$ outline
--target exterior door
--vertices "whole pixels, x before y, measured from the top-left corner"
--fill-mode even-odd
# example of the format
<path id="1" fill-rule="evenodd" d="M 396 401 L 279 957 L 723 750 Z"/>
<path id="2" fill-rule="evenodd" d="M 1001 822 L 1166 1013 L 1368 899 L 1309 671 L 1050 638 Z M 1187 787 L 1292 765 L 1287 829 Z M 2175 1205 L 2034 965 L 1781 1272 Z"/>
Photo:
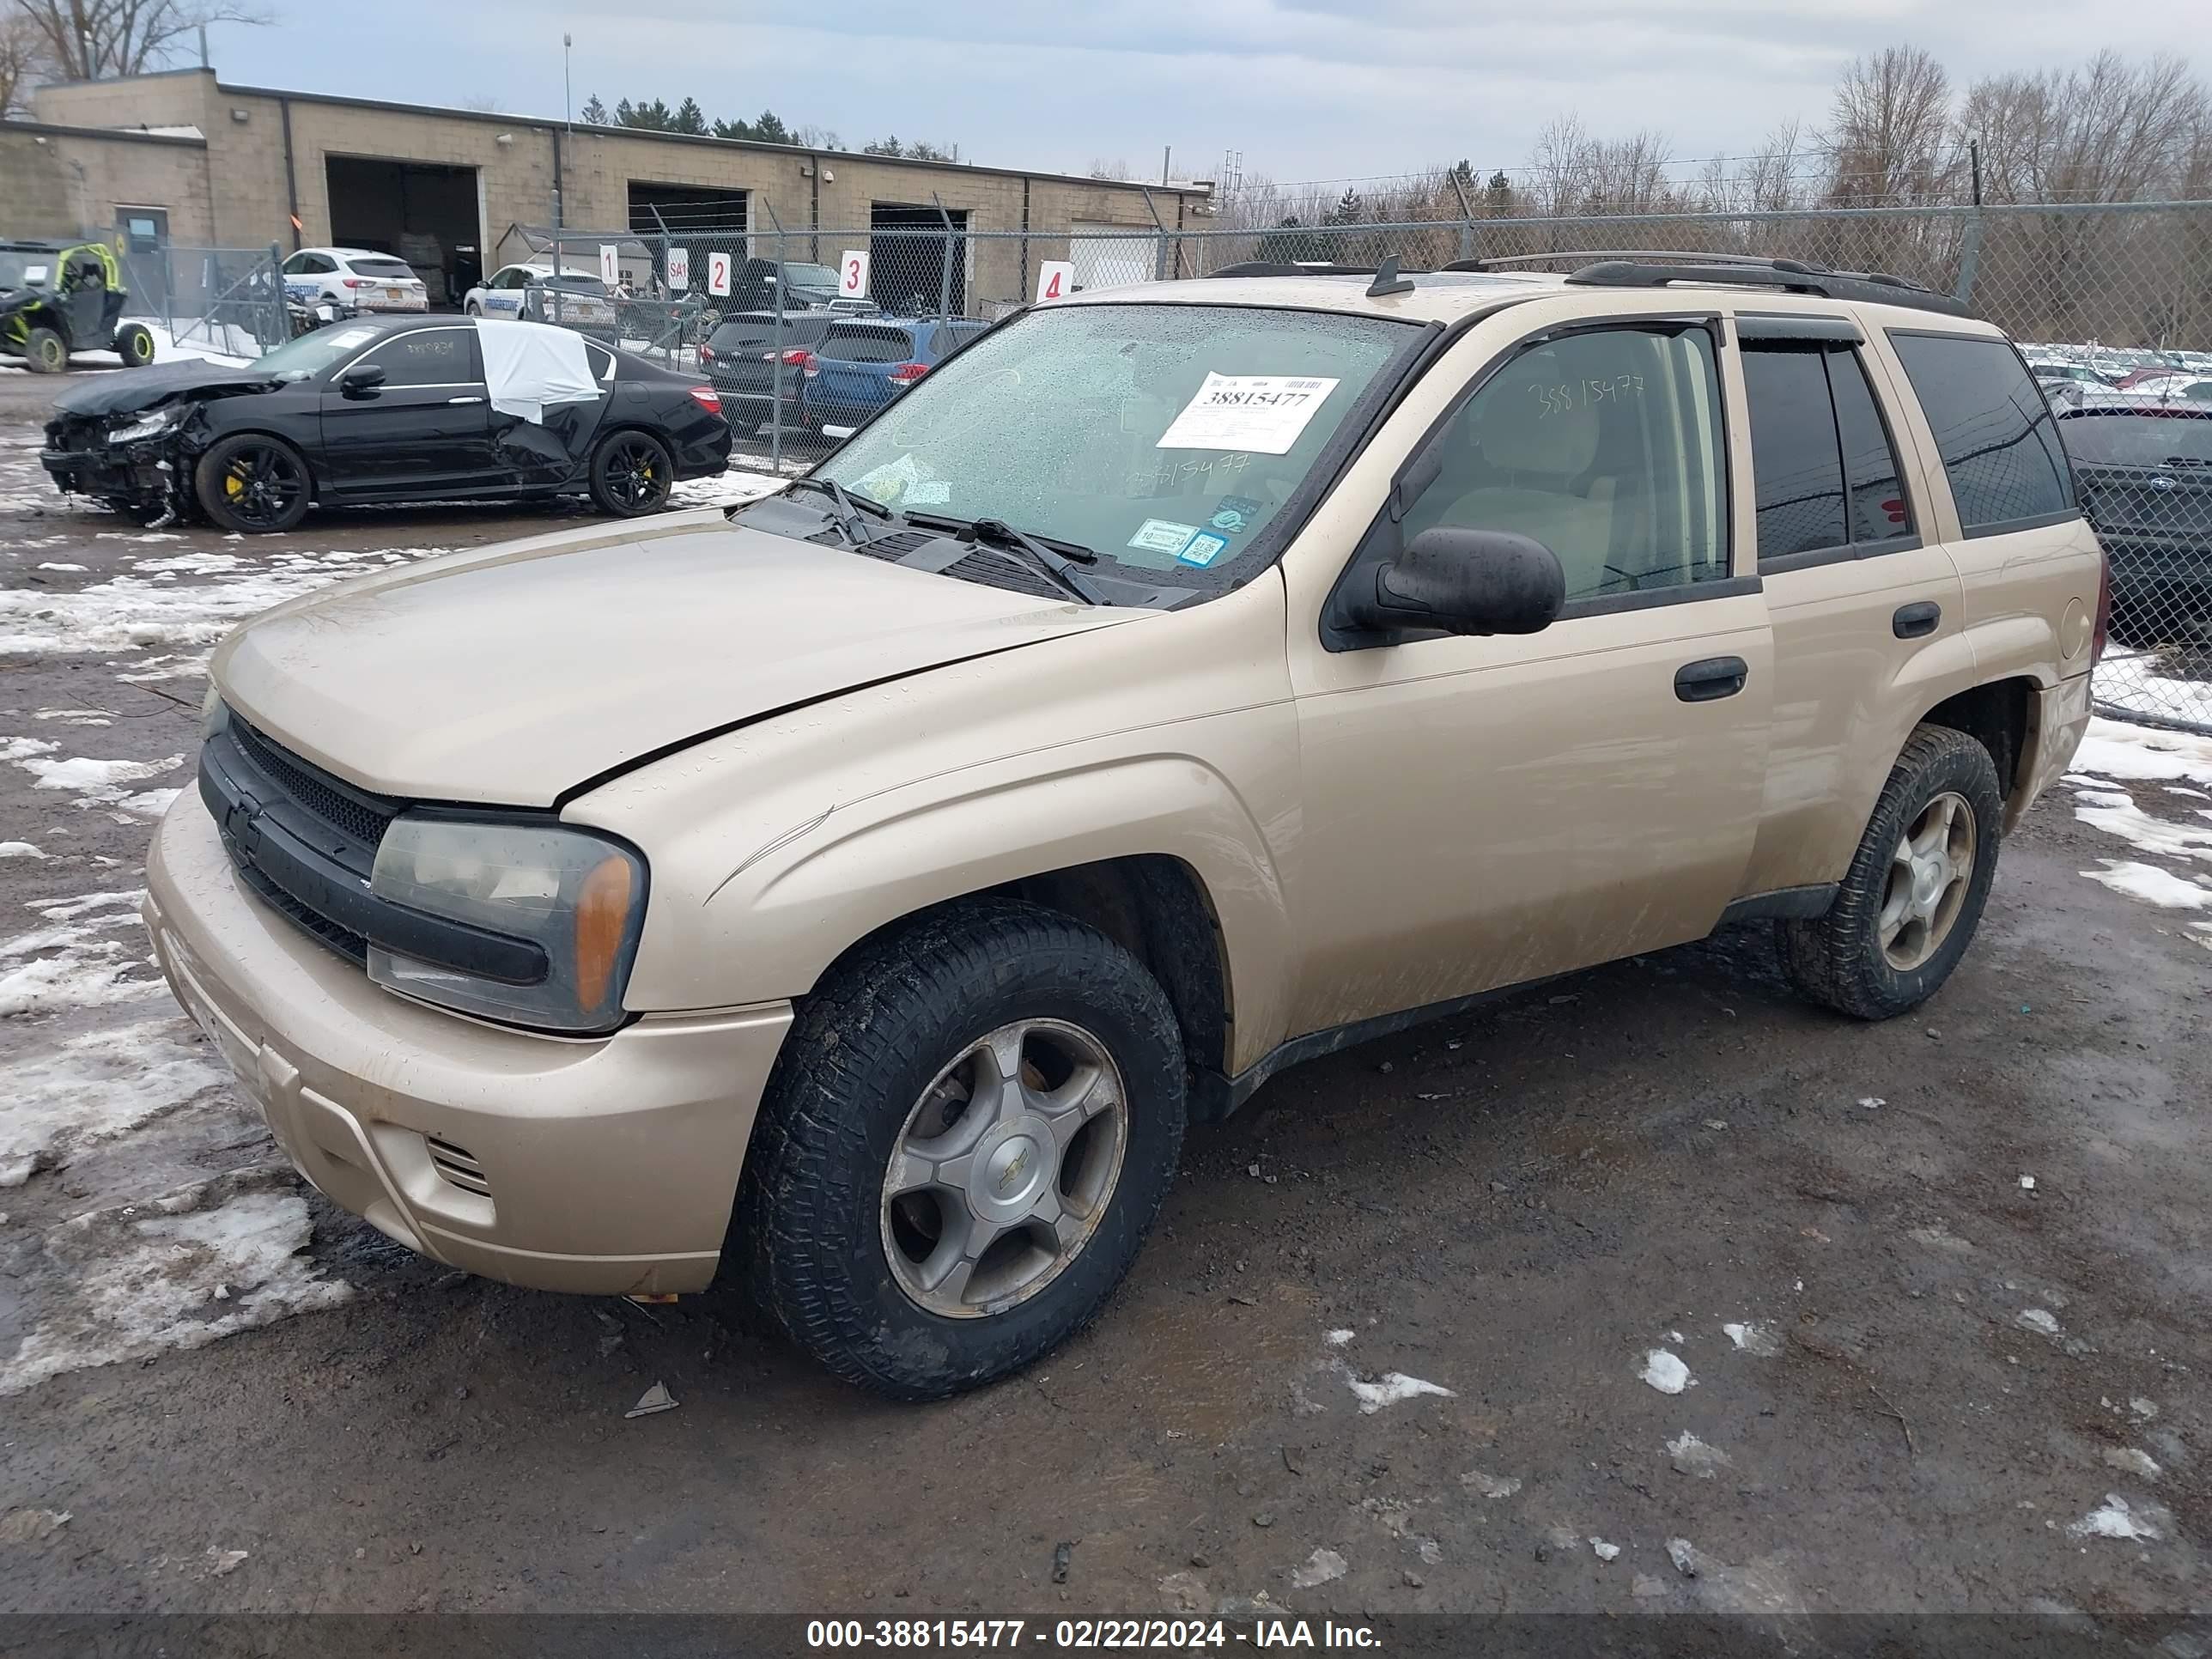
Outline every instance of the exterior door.
<path id="1" fill-rule="evenodd" d="M 1528 345 L 1480 376 L 1432 438 L 1441 469 L 1394 532 L 1380 520 L 1372 533 L 1409 537 L 1436 525 L 1519 532 L 1550 546 L 1566 572 L 1567 606 L 1557 622 L 1532 636 L 1297 641 L 1290 649 L 1309 807 L 1288 878 L 1310 952 L 1289 1027 L 1293 1035 L 1466 995 L 1703 936 L 1740 891 L 1760 807 L 1772 686 L 1771 638 L 1757 580 L 1735 569 L 1715 325 L 1676 319 L 1583 328 Z"/>
<path id="2" fill-rule="evenodd" d="M 1913 722 L 1972 669 L 1960 575 L 1904 468 L 1876 396 L 1866 348 L 1849 319 L 1744 316 L 1737 319 L 1753 467 L 1759 557 L 1775 647 L 1773 729 L 1763 825 L 1745 891 L 1765 895 L 1840 880 Z"/>
<path id="3" fill-rule="evenodd" d="M 450 485 L 466 485 L 475 493 L 492 481 L 492 445 L 487 392 L 474 324 L 408 331 L 386 338 L 331 376 L 322 393 L 320 414 L 326 472 L 334 496 L 355 498 L 427 493 Z M 386 381 L 365 394 L 349 396 L 339 389 L 337 377 L 358 364 L 384 368 Z"/>

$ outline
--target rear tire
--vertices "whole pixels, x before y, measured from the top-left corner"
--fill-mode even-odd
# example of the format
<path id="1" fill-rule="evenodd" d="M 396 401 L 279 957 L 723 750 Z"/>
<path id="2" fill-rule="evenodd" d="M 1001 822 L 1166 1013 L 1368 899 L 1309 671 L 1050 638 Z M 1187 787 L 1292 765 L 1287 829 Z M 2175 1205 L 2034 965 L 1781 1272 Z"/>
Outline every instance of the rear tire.
<path id="1" fill-rule="evenodd" d="M 1922 725 L 1910 737 L 1880 797 L 1859 847 L 1829 913 L 1816 920 L 1777 923 L 1781 963 L 1796 988 L 1810 1000 L 1868 1021 L 1891 1018 L 1916 1007 L 1943 985 L 1971 944 L 1994 880 L 2004 805 L 1990 751 L 1972 736 L 1950 728 Z"/>
<path id="2" fill-rule="evenodd" d="M 279 533 L 295 527 L 306 514 L 312 494 L 309 471 L 298 451 L 280 439 L 259 434 L 240 434 L 220 441 L 202 455 L 193 471 L 195 495 L 208 518 L 221 529 L 250 534 Z"/>
<path id="3" fill-rule="evenodd" d="M 114 337 L 114 347 L 125 368 L 143 367 L 154 360 L 155 348 L 153 337 L 144 325 L 127 324 L 118 329 Z"/>
<path id="4" fill-rule="evenodd" d="M 67 343 L 58 331 L 46 326 L 33 326 L 27 331 L 23 346 L 23 357 L 27 368 L 32 373 L 58 373 L 67 369 L 70 354 Z"/>
<path id="5" fill-rule="evenodd" d="M 648 432 L 633 429 L 615 432 L 602 441 L 592 454 L 589 478 L 592 498 L 601 512 L 617 517 L 638 517 L 656 512 L 666 506 L 674 481 L 675 464 L 665 445 Z"/>
<path id="6" fill-rule="evenodd" d="M 1036 1361 L 1090 1322 L 1133 1263 L 1176 1172 L 1186 1118 L 1184 1054 L 1172 1012 L 1158 982 L 1127 951 L 1084 923 L 1029 903 L 984 899 L 924 915 L 861 946 L 823 978 L 802 1006 L 770 1079 L 745 1169 L 729 1260 L 745 1263 L 766 1305 L 793 1340 L 841 1379 L 899 1400 L 933 1400 L 982 1385 Z"/>

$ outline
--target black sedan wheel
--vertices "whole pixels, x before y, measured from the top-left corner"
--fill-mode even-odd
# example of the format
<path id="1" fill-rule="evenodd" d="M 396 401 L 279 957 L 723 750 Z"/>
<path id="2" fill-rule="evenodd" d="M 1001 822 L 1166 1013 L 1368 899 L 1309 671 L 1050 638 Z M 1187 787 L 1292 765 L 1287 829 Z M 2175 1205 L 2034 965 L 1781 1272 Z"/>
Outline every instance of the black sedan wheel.
<path id="1" fill-rule="evenodd" d="M 674 463 L 666 447 L 647 432 L 631 430 L 612 434 L 599 446 L 591 464 L 590 485 L 592 499 L 600 510 L 613 516 L 633 517 L 656 512 L 666 504 L 674 479 Z"/>
<path id="2" fill-rule="evenodd" d="M 196 493 L 203 510 L 219 528 L 248 533 L 274 533 L 291 529 L 303 518 L 310 501 L 309 477 L 304 459 L 290 445 L 273 437 L 247 433 L 224 439 L 208 450 L 194 470 Z"/>

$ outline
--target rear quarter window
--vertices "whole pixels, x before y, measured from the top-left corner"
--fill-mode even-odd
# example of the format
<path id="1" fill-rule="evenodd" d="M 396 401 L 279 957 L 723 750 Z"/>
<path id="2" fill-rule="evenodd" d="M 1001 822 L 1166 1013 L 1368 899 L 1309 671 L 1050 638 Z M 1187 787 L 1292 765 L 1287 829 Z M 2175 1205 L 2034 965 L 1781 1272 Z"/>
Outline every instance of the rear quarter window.
<path id="1" fill-rule="evenodd" d="M 2070 475 L 2051 406 L 2008 341 L 1984 337 L 1893 331 L 1891 338 L 1933 432 L 1964 531 L 1969 537 L 2060 521 L 2077 514 Z"/>
<path id="2" fill-rule="evenodd" d="M 836 361 L 865 362 L 904 362 L 915 358 L 915 347 L 911 336 L 903 328 L 843 325 L 831 327 L 825 337 L 820 355 Z"/>

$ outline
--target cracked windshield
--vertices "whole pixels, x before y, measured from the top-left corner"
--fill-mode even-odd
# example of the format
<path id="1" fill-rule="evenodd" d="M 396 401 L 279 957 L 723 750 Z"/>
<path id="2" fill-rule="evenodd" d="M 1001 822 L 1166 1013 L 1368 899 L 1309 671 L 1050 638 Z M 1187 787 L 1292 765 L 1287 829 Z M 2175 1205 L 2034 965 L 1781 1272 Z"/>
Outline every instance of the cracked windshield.
<path id="1" fill-rule="evenodd" d="M 1088 549 L 1125 567 L 1188 575 L 1229 569 L 1252 548 L 1388 362 L 1419 337 L 1416 327 L 1385 319 L 1255 308 L 1161 305 L 1085 305 L 1037 311 L 982 340 L 917 385 L 890 413 L 858 434 L 817 474 L 894 510 L 1003 521 L 1025 532 Z"/>

